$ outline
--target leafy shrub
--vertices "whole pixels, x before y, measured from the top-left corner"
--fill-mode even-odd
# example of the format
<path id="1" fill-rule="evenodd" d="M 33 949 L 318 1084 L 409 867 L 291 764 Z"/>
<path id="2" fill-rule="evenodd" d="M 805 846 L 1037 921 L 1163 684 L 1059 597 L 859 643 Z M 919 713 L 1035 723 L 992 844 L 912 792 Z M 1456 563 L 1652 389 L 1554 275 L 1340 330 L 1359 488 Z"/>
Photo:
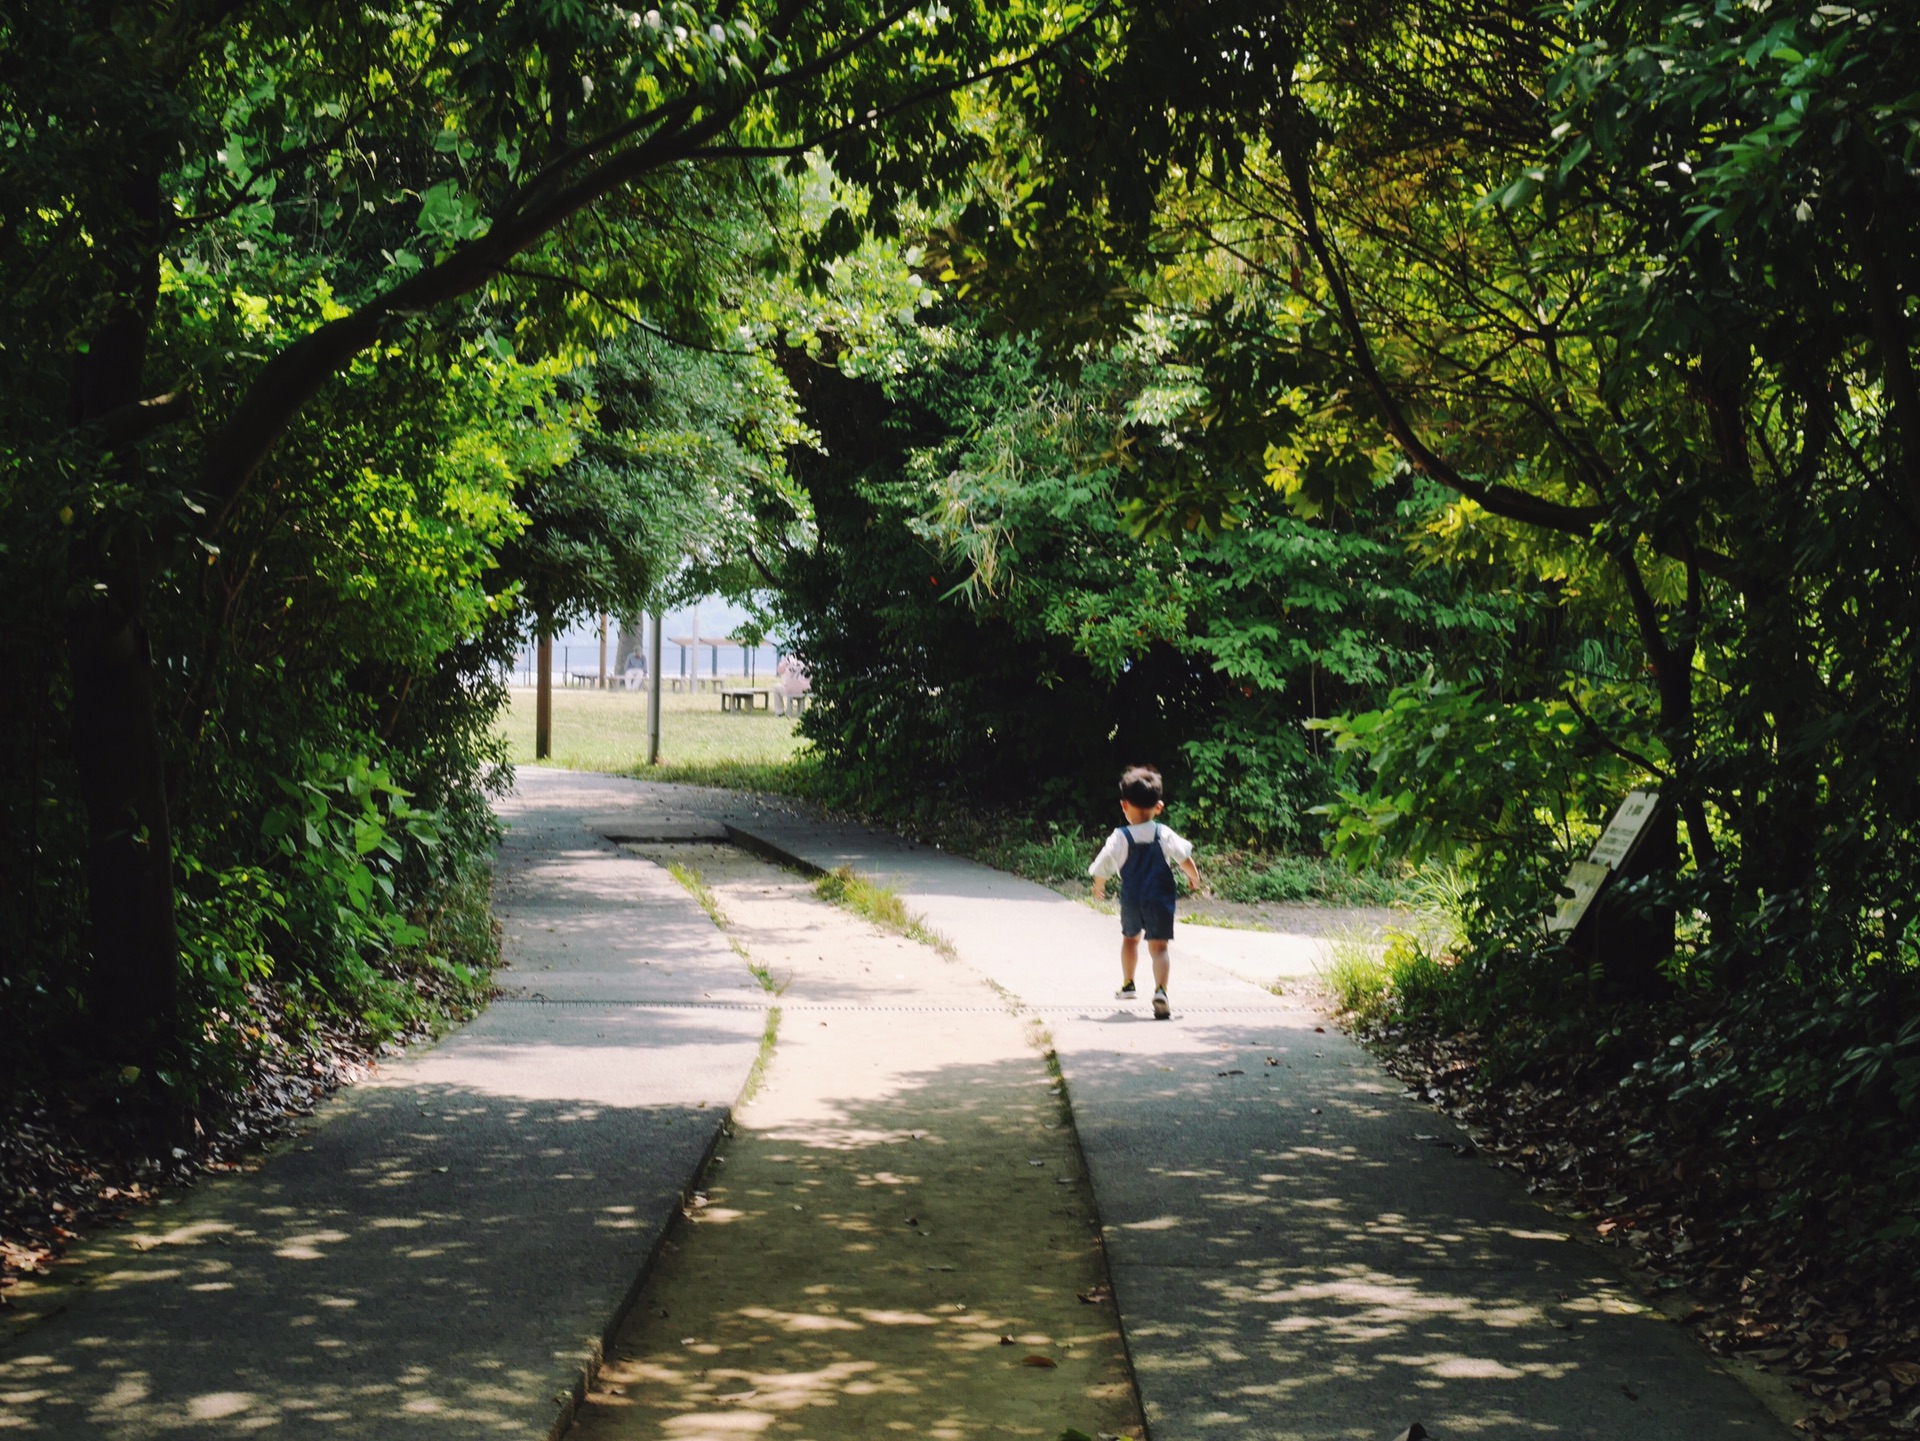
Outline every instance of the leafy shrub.
<path id="1" fill-rule="evenodd" d="M 1045 842 L 1017 841 L 1010 846 L 1003 863 L 1015 873 L 1046 884 L 1084 880 L 1094 851 L 1076 835 L 1062 830 L 1057 823 L 1048 823 L 1049 837 Z"/>
<path id="2" fill-rule="evenodd" d="M 1464 1021 L 1453 966 L 1446 958 L 1434 955 L 1420 937 L 1409 931 L 1391 930 L 1382 944 L 1350 935 L 1333 939 L 1330 956 L 1319 976 L 1341 1009 L 1366 1026 L 1404 1018 L 1426 1018 L 1456 1029 Z"/>
<path id="3" fill-rule="evenodd" d="M 1325 879 L 1325 868 L 1307 857 L 1285 856 L 1263 869 L 1234 872 L 1232 881 L 1218 886 L 1219 893 L 1231 900 L 1253 902 L 1292 902 L 1306 900 L 1318 894 Z"/>
<path id="4" fill-rule="evenodd" d="M 284 801 L 266 812 L 261 833 L 279 849 L 298 885 L 282 928 L 289 942 L 307 949 L 311 969 L 323 977 L 358 973 L 362 957 L 417 945 L 426 935 L 400 908 L 395 876 L 406 844 L 432 849 L 440 843 L 434 816 L 409 805 L 409 792 L 364 755 L 338 756 L 323 752 L 315 757 L 309 775 L 299 780 L 278 778 Z"/>

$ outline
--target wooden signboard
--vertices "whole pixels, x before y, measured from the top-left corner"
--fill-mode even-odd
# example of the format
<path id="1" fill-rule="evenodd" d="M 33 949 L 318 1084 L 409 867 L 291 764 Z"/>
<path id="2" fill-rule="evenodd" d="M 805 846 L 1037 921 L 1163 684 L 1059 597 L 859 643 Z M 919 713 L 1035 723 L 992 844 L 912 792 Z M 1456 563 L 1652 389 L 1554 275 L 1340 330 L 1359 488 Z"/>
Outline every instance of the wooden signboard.
<path id="1" fill-rule="evenodd" d="M 1610 877 L 1623 870 L 1657 809 L 1658 793 L 1653 791 L 1633 791 L 1625 798 L 1585 860 L 1574 862 L 1562 885 L 1574 894 L 1562 900 L 1547 924 L 1548 934 L 1569 934 L 1579 926 Z"/>
<path id="2" fill-rule="evenodd" d="M 1622 868 L 1656 810 L 1659 793 L 1651 791 L 1630 792 L 1591 851 L 1588 860 L 1593 863 L 1605 865 L 1616 871 Z"/>
<path id="3" fill-rule="evenodd" d="M 1563 885 L 1573 891 L 1573 895 L 1561 901 L 1555 913 L 1547 922 L 1547 932 L 1556 934 L 1574 931 L 1609 875 L 1609 866 L 1586 861 L 1578 861 L 1573 863 Z"/>
<path id="4" fill-rule="evenodd" d="M 1671 883 L 1678 866 L 1675 820 L 1657 792 L 1636 790 L 1625 798 L 1585 860 L 1574 863 L 1562 888 L 1571 892 L 1547 923 L 1547 931 L 1585 964 L 1596 969 L 1608 994 L 1623 997 L 1652 997 L 1667 988 L 1661 965 L 1674 949 L 1675 925 Z"/>

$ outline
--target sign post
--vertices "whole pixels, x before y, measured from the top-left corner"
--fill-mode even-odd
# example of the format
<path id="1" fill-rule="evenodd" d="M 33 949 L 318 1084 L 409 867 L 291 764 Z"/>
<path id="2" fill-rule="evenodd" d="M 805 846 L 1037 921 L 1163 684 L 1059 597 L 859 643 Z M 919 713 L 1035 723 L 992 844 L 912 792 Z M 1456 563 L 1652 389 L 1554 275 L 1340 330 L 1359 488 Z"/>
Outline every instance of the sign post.
<path id="1" fill-rule="evenodd" d="M 1678 861 L 1673 819 L 1655 791 L 1635 790 L 1625 798 L 1585 860 L 1574 862 L 1562 886 L 1573 893 L 1563 900 L 1545 927 L 1550 935 L 1564 937 L 1567 945 L 1591 964 L 1597 964 L 1611 990 L 1643 994 L 1656 987 L 1660 965 L 1674 946 L 1674 915 L 1664 902 L 1649 903 L 1638 894 L 1644 881 L 1672 875 Z"/>

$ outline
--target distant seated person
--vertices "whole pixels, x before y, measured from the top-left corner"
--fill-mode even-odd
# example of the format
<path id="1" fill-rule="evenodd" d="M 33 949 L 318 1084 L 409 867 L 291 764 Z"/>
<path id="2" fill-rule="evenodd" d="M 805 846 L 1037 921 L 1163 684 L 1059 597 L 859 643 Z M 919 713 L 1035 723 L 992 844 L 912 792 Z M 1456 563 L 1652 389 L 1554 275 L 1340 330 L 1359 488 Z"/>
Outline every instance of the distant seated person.
<path id="1" fill-rule="evenodd" d="M 635 651 L 628 655 L 623 676 L 624 687 L 628 690 L 640 690 L 646 687 L 648 674 L 646 657 L 643 652 Z"/>
<path id="2" fill-rule="evenodd" d="M 810 692 L 810 678 L 804 664 L 792 655 L 783 655 L 776 664 L 772 698 L 777 713 L 784 716 L 788 713 L 789 703 L 796 714 L 805 702 L 800 700 Z"/>

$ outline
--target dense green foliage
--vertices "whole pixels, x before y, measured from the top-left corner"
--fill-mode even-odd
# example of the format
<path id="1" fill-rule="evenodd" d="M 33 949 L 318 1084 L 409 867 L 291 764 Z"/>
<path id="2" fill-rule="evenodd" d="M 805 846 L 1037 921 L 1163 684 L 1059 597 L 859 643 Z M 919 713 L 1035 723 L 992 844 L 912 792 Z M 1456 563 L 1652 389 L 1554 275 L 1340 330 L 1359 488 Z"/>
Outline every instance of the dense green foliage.
<path id="1" fill-rule="evenodd" d="M 825 448 L 794 463 L 812 501 L 818 544 L 784 556 L 778 605 L 814 671 L 820 704 L 805 720 L 829 793 L 924 817 L 955 804 L 1106 818 L 1118 767 L 1148 757 L 1168 772 L 1182 825 L 1231 843 L 1294 844 L 1319 827 L 1305 813 L 1326 795 L 1326 769 L 1307 724 L 1419 673 L 1442 648 L 1467 656 L 1504 631 L 1510 607 L 1499 598 L 1470 595 L 1451 573 L 1419 567 L 1397 535 L 1440 502 L 1435 488 L 1415 482 L 1377 498 L 1369 515 L 1307 522 L 1274 501 L 1255 522 L 1223 534 L 1140 539 L 1121 512 L 1126 470 L 1145 452 L 1169 454 L 1207 444 L 1201 427 L 1181 423 L 1181 397 L 1193 384 L 1179 335 L 1141 336 L 1049 375 L 1031 343 L 986 338 L 962 315 L 893 338 L 910 360 L 869 378 L 856 351 L 836 370 L 808 367 L 800 387 Z"/>
<path id="2" fill-rule="evenodd" d="M 780 374 L 755 352 L 779 328 L 764 283 L 782 267 L 809 276 L 980 153 L 953 97 L 982 71 L 1012 73 L 1085 19 L 1079 10 L 996 4 L 914 14 L 868 3 L 627 9 L 568 0 L 341 5 L 187 0 L 167 7 L 13 4 L 0 8 L 0 308 L 0 514 L 7 559 L 0 622 L 20 697 L 6 718 L 4 919 L 13 933 L 0 981 L 17 1076 L 87 1073 L 172 1115 L 244 1048 L 248 989 L 263 984 L 371 1019 L 375 1034 L 409 1020 L 406 977 L 482 961 L 488 948 L 476 874 L 489 838 L 491 667 L 517 635 L 592 609 L 634 610 L 691 551 L 792 527 L 802 509 L 782 478 L 780 450 L 801 435 Z M 801 195 L 825 163 L 862 185 L 859 214 L 832 202 L 809 213 Z"/>
<path id="3" fill-rule="evenodd" d="M 1043 86 L 1011 96 L 1006 118 L 1048 162 L 1005 173 L 945 240 L 950 274 L 1013 315 L 1063 337 L 1109 334 L 1175 302 L 1272 357 L 1259 384 L 1223 360 L 1200 367 L 1201 401 L 1302 513 L 1367 512 L 1374 495 L 1424 476 L 1452 497 L 1425 518 L 1421 547 L 1437 564 L 1483 567 L 1526 601 L 1506 648 L 1472 675 L 1447 661 L 1331 727 L 1345 767 L 1332 818 L 1345 855 L 1422 857 L 1461 868 L 1460 939 L 1430 957 L 1417 1006 L 1500 1037 L 1509 1061 L 1593 1044 L 1595 1005 L 1613 1013 L 1607 1065 L 1671 1098 L 1676 1127 L 1785 1217 L 1845 1213 L 1852 1242 L 1909 1234 L 1920 1193 L 1920 1032 L 1911 1023 L 1920 971 L 1920 792 L 1914 778 L 1920 447 L 1913 335 L 1920 278 L 1920 35 L 1902 6 L 1586 3 L 1541 8 L 1415 0 L 1403 4 L 1127 10 L 1076 53 L 1084 81 L 1070 104 Z M 1679 945 L 1652 971 L 1557 944 L 1541 927 L 1564 873 L 1629 784 L 1658 788 L 1679 862 L 1640 885 L 1632 906 L 1679 916 Z M 1261 513 L 1249 465 L 1141 467 L 1133 512 L 1163 530 Z"/>

